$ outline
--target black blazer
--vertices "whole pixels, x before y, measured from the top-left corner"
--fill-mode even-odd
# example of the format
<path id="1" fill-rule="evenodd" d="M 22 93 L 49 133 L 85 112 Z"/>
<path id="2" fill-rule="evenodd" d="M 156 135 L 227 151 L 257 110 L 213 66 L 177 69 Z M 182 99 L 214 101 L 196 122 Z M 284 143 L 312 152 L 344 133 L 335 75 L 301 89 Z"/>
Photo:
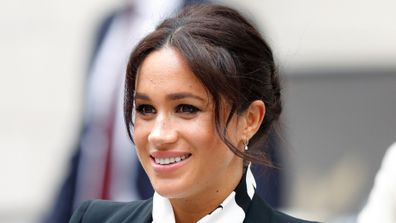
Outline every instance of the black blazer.
<path id="1" fill-rule="evenodd" d="M 127 203 L 97 200 L 84 202 L 75 212 L 71 218 L 70 223 L 152 223 L 152 206 L 153 202 L 152 198 L 144 201 L 136 201 Z M 310 223 L 308 221 L 297 219 L 275 210 L 265 204 L 257 194 L 255 194 L 250 204 L 245 218 L 244 223 Z"/>

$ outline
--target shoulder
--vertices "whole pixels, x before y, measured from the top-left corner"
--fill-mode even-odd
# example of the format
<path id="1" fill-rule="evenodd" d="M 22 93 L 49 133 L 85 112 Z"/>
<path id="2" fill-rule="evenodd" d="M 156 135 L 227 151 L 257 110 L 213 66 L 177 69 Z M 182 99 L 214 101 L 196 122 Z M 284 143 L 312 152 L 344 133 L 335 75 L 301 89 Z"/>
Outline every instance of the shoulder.
<path id="1" fill-rule="evenodd" d="M 244 223 L 264 222 L 275 223 L 314 223 L 314 222 L 298 219 L 283 213 L 276 210 L 275 210 L 269 206 L 256 194 L 255 194 L 253 198 L 252 202 L 247 212 L 247 215 L 245 220 Z"/>
<path id="2" fill-rule="evenodd" d="M 137 222 L 139 219 L 139 222 L 151 222 L 152 203 L 152 199 L 142 201 L 124 202 L 118 202 L 99 200 L 86 201 L 74 212 L 72 218 L 70 219 L 70 223 L 95 222 L 104 222 L 108 223 L 125 221 L 132 222 Z"/>

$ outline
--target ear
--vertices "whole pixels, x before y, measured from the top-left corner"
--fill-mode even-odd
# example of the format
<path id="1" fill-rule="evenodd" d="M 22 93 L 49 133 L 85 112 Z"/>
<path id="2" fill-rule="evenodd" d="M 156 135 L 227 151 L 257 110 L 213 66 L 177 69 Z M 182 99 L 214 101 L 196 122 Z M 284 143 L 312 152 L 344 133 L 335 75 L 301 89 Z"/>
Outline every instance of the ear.
<path id="1" fill-rule="evenodd" d="M 265 115 L 265 106 L 264 102 L 260 100 L 257 100 L 252 102 L 242 116 L 243 116 L 244 122 L 245 124 L 242 135 L 244 140 L 248 140 L 253 137 L 260 127 Z"/>

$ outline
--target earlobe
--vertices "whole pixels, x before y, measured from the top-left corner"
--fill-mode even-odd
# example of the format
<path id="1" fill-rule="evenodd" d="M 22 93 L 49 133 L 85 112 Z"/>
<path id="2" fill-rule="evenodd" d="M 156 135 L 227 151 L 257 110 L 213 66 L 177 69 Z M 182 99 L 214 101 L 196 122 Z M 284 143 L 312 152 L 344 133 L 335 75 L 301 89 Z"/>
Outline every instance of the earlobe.
<path id="1" fill-rule="evenodd" d="M 257 132 L 260 127 L 260 126 L 263 121 L 265 114 L 265 106 L 264 102 L 260 100 L 256 100 L 251 103 L 248 108 L 245 114 L 245 120 L 246 125 L 244 131 L 244 135 L 245 135 L 247 140 L 248 140 Z"/>

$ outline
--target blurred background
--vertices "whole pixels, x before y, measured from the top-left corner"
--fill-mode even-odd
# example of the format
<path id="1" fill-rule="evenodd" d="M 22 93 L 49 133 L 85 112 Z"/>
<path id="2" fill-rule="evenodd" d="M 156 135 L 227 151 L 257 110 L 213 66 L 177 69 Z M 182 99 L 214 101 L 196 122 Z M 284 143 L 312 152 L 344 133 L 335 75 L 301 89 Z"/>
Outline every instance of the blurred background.
<path id="1" fill-rule="evenodd" d="M 325 0 L 321 1 L 309 0 L 291 1 L 263 0 L 226 1 L 221 2 L 240 8 L 245 14 L 250 15 L 273 47 L 283 79 L 285 107 L 282 122 L 284 133 L 285 180 L 286 210 L 299 216 L 329 222 L 335 222 L 354 217 L 364 205 L 385 151 L 396 139 L 396 16 L 394 12 L 396 2 L 389 0 L 370 1 L 366 0 Z M 79 133 L 83 107 L 84 83 L 89 59 L 93 46 L 92 41 L 95 29 L 104 15 L 122 5 L 124 1 L 120 0 L 50 1 L 0 0 L 0 222 L 37 222 L 50 207 L 65 174 L 75 141 Z"/>

